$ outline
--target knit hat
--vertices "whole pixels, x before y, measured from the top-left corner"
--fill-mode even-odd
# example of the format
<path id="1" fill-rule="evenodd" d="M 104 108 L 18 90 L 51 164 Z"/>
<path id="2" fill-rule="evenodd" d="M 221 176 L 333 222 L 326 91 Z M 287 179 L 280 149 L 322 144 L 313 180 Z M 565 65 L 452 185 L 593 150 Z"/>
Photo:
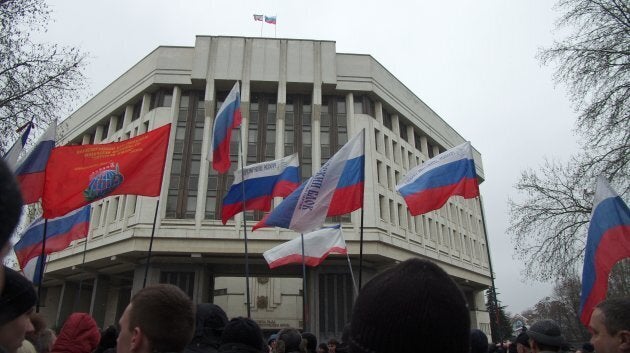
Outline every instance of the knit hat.
<path id="1" fill-rule="evenodd" d="M 220 335 L 222 331 L 228 322 L 227 316 L 224 310 L 220 306 L 210 303 L 201 303 L 197 305 L 195 332 L 194 337 L 206 336 L 209 332 Z"/>
<path id="2" fill-rule="evenodd" d="M 461 291 L 445 271 L 430 261 L 415 258 L 403 262 L 377 275 L 363 287 L 357 298 L 353 311 L 350 330 L 349 345 L 351 353 L 368 353 L 413 352 L 421 350 L 425 352 L 458 353 L 468 353 L 470 338 L 470 322 L 469 311 Z"/>
<path id="3" fill-rule="evenodd" d="M 529 338 L 538 343 L 554 347 L 561 347 L 566 344 L 564 337 L 561 333 L 560 327 L 555 321 L 546 319 L 548 320 L 542 320 L 535 323 L 528 329 L 527 334 Z"/>
<path id="4" fill-rule="evenodd" d="M 485 333 L 478 329 L 472 329 L 470 336 L 470 353 L 487 353 L 488 349 L 488 339 Z"/>
<path id="5" fill-rule="evenodd" d="M 285 352 L 300 351 L 300 345 L 302 341 L 302 337 L 300 333 L 294 328 L 283 328 L 278 334 L 278 340 L 284 342 Z"/>
<path id="6" fill-rule="evenodd" d="M 0 161 L 0 249 L 4 246 L 9 239 L 20 218 L 23 203 L 20 190 L 16 181 L 13 173 L 9 168 L 2 158 Z"/>
<path id="7" fill-rule="evenodd" d="M 5 286 L 1 296 L 0 297 L 0 326 L 5 324 L 11 321 L 30 310 L 37 303 L 37 296 L 33 285 L 22 275 L 10 268 L 4 266 L 5 276 Z"/>
<path id="8" fill-rule="evenodd" d="M 221 336 L 222 346 L 229 344 L 242 344 L 256 349 L 257 350 L 262 351 L 265 345 L 261 329 L 256 322 L 248 318 L 240 317 L 236 317 L 229 321 L 225 327 Z"/>

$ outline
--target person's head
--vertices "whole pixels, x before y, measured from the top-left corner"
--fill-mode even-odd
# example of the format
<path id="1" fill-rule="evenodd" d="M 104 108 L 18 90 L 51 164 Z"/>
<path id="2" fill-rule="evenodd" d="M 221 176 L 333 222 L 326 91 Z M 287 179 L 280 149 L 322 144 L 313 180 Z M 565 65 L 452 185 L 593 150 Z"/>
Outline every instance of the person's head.
<path id="1" fill-rule="evenodd" d="M 546 351 L 559 352 L 566 342 L 559 326 L 554 320 L 540 320 L 532 325 L 527 331 L 527 335 L 529 339 L 529 344 L 532 352 L 537 353 L 541 351 Z"/>
<path id="2" fill-rule="evenodd" d="M 302 338 L 305 342 L 305 346 L 307 351 L 307 353 L 315 353 L 317 346 L 317 340 L 316 336 L 312 333 L 308 332 L 305 332 L 301 334 Z"/>
<path id="3" fill-rule="evenodd" d="M 336 349 L 339 344 L 339 342 L 334 338 L 330 338 L 327 343 L 328 349 L 330 353 L 335 353 L 336 351 Z"/>
<path id="4" fill-rule="evenodd" d="M 237 347 L 243 345 L 248 347 L 256 351 L 261 352 L 263 351 L 265 346 L 262 331 L 256 322 L 248 318 L 241 317 L 237 317 L 230 320 L 225 327 L 222 334 L 221 339 L 222 342 L 221 349 L 232 350 L 228 346 L 233 346 Z"/>
<path id="5" fill-rule="evenodd" d="M 27 279 L 17 272 L 7 267 L 3 266 L 5 275 L 5 287 L 0 297 L 0 347 L 2 347 L 9 353 L 15 353 L 21 345 L 27 333 L 34 331 L 30 316 L 37 301 L 36 293 L 32 285 Z"/>
<path id="6" fill-rule="evenodd" d="M 220 338 L 224 328 L 228 322 L 227 316 L 224 310 L 220 306 L 210 303 L 202 303 L 197 305 L 196 310 L 196 315 L 195 332 L 193 338 L 193 342 L 199 341 L 203 341 L 218 348 L 220 342 Z"/>
<path id="7" fill-rule="evenodd" d="M 329 353 L 328 347 L 327 343 L 320 343 L 317 347 L 317 353 Z"/>
<path id="8" fill-rule="evenodd" d="M 529 337 L 528 337 L 526 332 L 522 332 L 517 336 L 515 341 L 517 353 L 531 353 L 531 350 L 529 344 Z"/>
<path id="9" fill-rule="evenodd" d="M 189 343 L 192 338 L 194 326 L 194 312 L 193 305 L 190 299 L 182 290 L 175 286 L 167 284 L 159 284 L 146 287 L 134 295 L 125 310 L 119 322 L 120 330 L 117 342 L 117 353 L 124 353 L 173 352 L 180 351 Z"/>
<path id="10" fill-rule="evenodd" d="M 277 345 L 277 342 L 278 334 L 273 334 L 271 335 L 270 335 L 267 341 L 267 345 L 273 349 L 275 349 Z"/>
<path id="11" fill-rule="evenodd" d="M 414 258 L 403 262 L 377 275 L 364 286 L 358 296 L 354 306 L 350 328 L 349 346 L 351 353 L 377 352 L 383 353 L 413 351 L 418 349 L 417 342 L 422 342 L 424 351 L 447 353 L 465 353 L 469 351 L 470 333 L 470 316 L 464 296 L 453 280 L 437 265 L 429 261 Z"/>
<path id="12" fill-rule="evenodd" d="M 470 353 L 487 353 L 488 349 L 488 339 L 485 333 L 478 329 L 472 329 L 470 336 Z"/>
<path id="13" fill-rule="evenodd" d="M 589 329 L 592 335 L 590 341 L 594 347 L 597 353 L 613 353 L 621 352 L 623 353 L 630 352 L 630 298 L 619 298 L 605 300 L 598 304 L 592 314 L 589 325 Z"/>
<path id="14" fill-rule="evenodd" d="M 70 351 L 74 353 L 91 353 L 96 349 L 101 338 L 101 334 L 95 320 L 89 314 L 76 312 L 71 314 L 66 320 L 52 348 L 52 352 L 66 353 Z"/>
<path id="15" fill-rule="evenodd" d="M 278 341 L 281 341 L 285 352 L 289 352 L 300 351 L 300 345 L 302 340 L 301 335 L 297 329 L 293 328 L 285 328 L 280 330 L 278 334 Z"/>

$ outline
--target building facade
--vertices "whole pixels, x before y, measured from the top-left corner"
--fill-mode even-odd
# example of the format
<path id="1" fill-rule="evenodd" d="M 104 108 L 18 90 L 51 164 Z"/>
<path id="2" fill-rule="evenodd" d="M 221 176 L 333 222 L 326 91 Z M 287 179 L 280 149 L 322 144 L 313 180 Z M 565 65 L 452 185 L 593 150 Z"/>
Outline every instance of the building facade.
<path id="1" fill-rule="evenodd" d="M 73 311 L 89 311 L 103 327 L 117 322 L 131 295 L 147 283 L 174 283 L 187 292 L 196 303 L 212 301 L 225 308 L 229 316 L 246 315 L 244 267 L 244 237 L 247 230 L 251 277 L 249 283 L 252 316 L 266 331 L 288 326 L 309 329 L 321 338 L 338 336 L 349 319 L 355 292 L 346 256 L 330 256 L 321 266 L 307 269 L 305 291 L 302 287 L 301 266 L 287 266 L 269 271 L 261 253 L 298 235 L 291 230 L 266 228 L 251 232 L 251 226 L 264 215 L 260 212 L 247 212 L 222 225 L 220 218 L 222 200 L 231 183 L 241 155 L 247 164 L 276 159 L 298 151 L 302 178 L 308 178 L 352 136 L 364 128 L 366 132 L 366 164 L 364 208 L 347 215 L 329 219 L 329 224 L 342 223 L 354 273 L 357 279 L 360 230 L 363 223 L 364 251 L 363 282 L 389 266 L 412 257 L 427 258 L 439 264 L 458 284 L 468 300 L 472 325 L 490 333 L 483 292 L 491 285 L 486 238 L 479 199 L 452 197 L 442 209 L 414 217 L 410 215 L 403 200 L 394 187 L 409 169 L 466 140 L 461 136 L 370 55 L 336 53 L 335 41 L 198 36 L 194 47 L 158 47 L 65 120 L 60 127 L 59 144 L 105 143 L 124 140 L 171 122 L 172 126 L 161 196 L 152 198 L 128 195 L 108 197 L 93 203 L 89 237 L 50 257 L 45 272 L 42 310 L 59 325 Z M 236 80 L 241 82 L 242 129 L 233 129 L 231 150 L 232 168 L 228 174 L 218 175 L 206 160 L 214 116 Z M 484 179 L 480 153 L 473 151 L 478 175 Z M 154 218 L 155 234 L 150 260 L 146 267 Z"/>

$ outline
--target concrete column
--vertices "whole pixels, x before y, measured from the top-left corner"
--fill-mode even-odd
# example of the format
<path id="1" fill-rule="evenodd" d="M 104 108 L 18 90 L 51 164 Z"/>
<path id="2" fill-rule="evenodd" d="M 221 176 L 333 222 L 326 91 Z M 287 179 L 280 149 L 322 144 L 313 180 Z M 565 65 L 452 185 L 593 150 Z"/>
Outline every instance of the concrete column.
<path id="1" fill-rule="evenodd" d="M 127 105 L 125 109 L 125 111 L 122 117 L 120 118 L 123 118 L 123 129 L 125 129 L 131 121 L 133 116 L 133 105 Z"/>
<path id="2" fill-rule="evenodd" d="M 144 117 L 149 111 L 150 109 L 151 99 L 151 95 L 148 93 L 144 93 L 142 101 L 141 109 L 140 114 L 140 118 Z M 123 126 L 123 127 L 124 128 L 126 125 Z"/>
<path id="3" fill-rule="evenodd" d="M 313 98 L 311 122 L 312 124 L 312 135 L 311 139 L 312 145 L 312 175 L 315 175 L 320 168 L 322 164 L 321 149 L 321 89 L 318 90 L 314 88 L 312 94 L 313 94 L 312 99 Z"/>
<path id="4" fill-rule="evenodd" d="M 355 125 L 356 125 L 354 113 L 354 100 L 353 95 L 352 93 L 348 93 L 347 95 L 346 93 L 346 105 L 348 131 L 348 137 L 349 139 L 354 136 L 355 133 L 356 135 L 356 130 Z"/>
<path id="5" fill-rule="evenodd" d="M 415 146 L 414 132 L 413 125 L 412 126 L 411 124 L 406 126 L 407 132 L 407 142 L 412 146 L 415 148 L 417 148 L 417 146 Z"/>
<path id="6" fill-rule="evenodd" d="M 82 143 L 81 144 L 83 145 L 90 144 L 91 136 L 90 134 L 84 134 L 82 139 Z"/>
<path id="7" fill-rule="evenodd" d="M 73 306 L 75 302 L 77 291 L 78 286 L 74 283 L 67 281 L 63 283 L 61 291 L 60 300 L 58 306 L 57 314 L 54 322 L 54 326 L 60 327 L 64 323 L 66 319 L 74 310 Z"/>
<path id="8" fill-rule="evenodd" d="M 101 275 L 97 275 L 94 281 L 92 292 L 90 307 L 89 313 L 95 320 L 100 327 L 106 327 L 105 319 L 105 315 L 107 307 L 107 301 L 109 290 L 110 285 L 110 281 L 108 277 Z"/>
<path id="9" fill-rule="evenodd" d="M 392 121 L 392 130 L 396 136 L 400 136 L 401 134 L 400 130 L 399 117 L 397 114 L 393 114 L 391 115 Z"/>
<path id="10" fill-rule="evenodd" d="M 439 148 L 437 146 L 433 146 L 433 156 L 437 156 L 440 152 L 439 153 Z"/>
<path id="11" fill-rule="evenodd" d="M 98 143 L 102 142 L 103 138 L 104 126 L 102 125 L 98 125 L 96 128 L 94 140 L 95 145 L 97 143 Z"/>
<path id="12" fill-rule="evenodd" d="M 280 52 L 279 75 L 277 98 L 276 125 L 276 134 L 275 157 L 276 159 L 284 157 L 284 136 L 285 124 L 286 104 L 287 90 L 286 86 L 287 82 L 287 40 L 280 40 Z"/>
<path id="13" fill-rule="evenodd" d="M 420 150 L 425 157 L 426 158 L 425 161 L 429 159 L 428 145 L 427 138 L 427 137 L 423 135 L 423 136 L 420 137 L 420 144 L 421 142 Z"/>
<path id="14" fill-rule="evenodd" d="M 214 117 L 215 103 L 215 87 L 213 79 L 207 79 L 206 83 L 204 101 L 204 113 L 205 117 L 204 122 L 204 133 L 202 142 L 201 159 L 201 166 L 198 184 L 198 189 L 197 204 L 195 218 L 196 228 L 201 230 L 201 223 L 205 216 L 205 201 L 207 193 L 207 187 L 210 164 L 208 161 L 208 157 Z"/>
<path id="15" fill-rule="evenodd" d="M 161 190 L 160 203 L 162 206 L 160 209 L 160 215 L 157 220 L 156 229 L 161 223 L 161 219 L 165 218 L 167 196 L 170 182 L 170 174 L 172 163 L 174 148 L 174 144 L 179 108 L 181 97 L 181 88 L 178 86 L 174 86 L 173 91 L 173 102 L 171 106 L 171 128 L 167 150 L 167 155 L 165 163 L 165 170 Z M 144 199 L 141 197 L 138 201 L 137 209 L 141 209 Z"/>
<path id="16" fill-rule="evenodd" d="M 380 101 L 376 101 L 375 104 L 375 118 L 382 126 L 383 122 L 383 117 L 382 104 Z"/>
<path id="17" fill-rule="evenodd" d="M 108 131 L 107 135 L 110 142 L 113 142 L 112 137 L 116 130 L 116 127 L 119 117 L 115 116 L 110 116 L 109 122 Z"/>

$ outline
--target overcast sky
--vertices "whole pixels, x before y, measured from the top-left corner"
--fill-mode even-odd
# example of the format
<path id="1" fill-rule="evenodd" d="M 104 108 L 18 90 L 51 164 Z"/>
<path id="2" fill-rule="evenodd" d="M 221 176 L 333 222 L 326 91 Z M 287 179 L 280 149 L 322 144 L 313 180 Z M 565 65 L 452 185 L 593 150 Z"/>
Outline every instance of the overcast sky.
<path id="1" fill-rule="evenodd" d="M 550 45 L 556 35 L 553 24 L 559 15 L 552 7 L 552 1 L 511 0 L 399 1 L 305 1 L 301 0 L 229 1 L 118 0 L 94 1 L 48 0 L 53 13 L 48 32 L 41 36 L 45 40 L 78 47 L 90 54 L 90 62 L 86 71 L 90 86 L 90 96 L 96 94 L 159 45 L 194 46 L 195 35 L 227 35 L 256 37 L 261 35 L 261 22 L 253 22 L 253 14 L 277 15 L 277 26 L 263 24 L 263 37 L 296 38 L 336 41 L 336 52 L 370 54 L 481 152 L 486 180 L 481 187 L 486 214 L 492 259 L 501 300 L 511 313 L 520 312 L 550 294 L 552 285 L 524 279 L 520 273 L 523 264 L 513 259 L 513 246 L 506 230 L 508 226 L 507 197 L 518 197 L 513 187 L 523 169 L 540 165 L 544 158 L 564 159 L 578 149 L 572 131 L 576 115 L 562 86 L 555 87 L 552 81 L 553 68 L 541 66 L 536 58 L 539 48 Z"/>

